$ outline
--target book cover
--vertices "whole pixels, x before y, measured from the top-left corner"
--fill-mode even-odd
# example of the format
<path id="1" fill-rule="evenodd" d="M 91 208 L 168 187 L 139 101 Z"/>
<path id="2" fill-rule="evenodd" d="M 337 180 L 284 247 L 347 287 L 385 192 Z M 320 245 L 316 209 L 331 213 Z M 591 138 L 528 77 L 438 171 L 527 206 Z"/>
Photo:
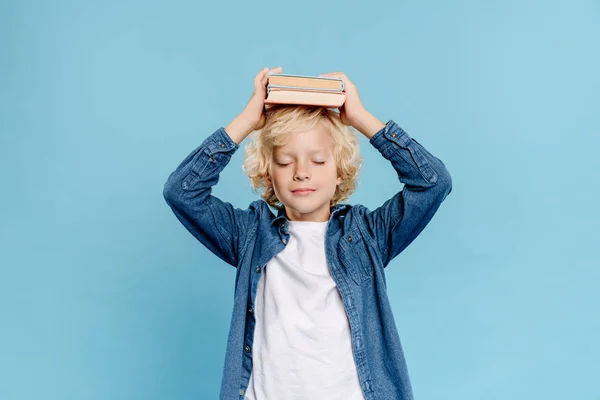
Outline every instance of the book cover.
<path id="1" fill-rule="evenodd" d="M 344 90 L 344 84 L 343 80 L 339 78 L 323 77 L 305 75 L 289 74 L 273 74 L 268 76 L 268 85 L 275 87 L 298 88 L 312 89 L 321 90 L 342 91 Z"/>
<path id="2" fill-rule="evenodd" d="M 327 90 L 322 91 L 311 89 L 298 89 L 276 88 L 269 88 L 265 104 L 285 104 L 310 105 L 328 107 L 340 107 L 344 104 L 346 96 L 344 92 Z"/>

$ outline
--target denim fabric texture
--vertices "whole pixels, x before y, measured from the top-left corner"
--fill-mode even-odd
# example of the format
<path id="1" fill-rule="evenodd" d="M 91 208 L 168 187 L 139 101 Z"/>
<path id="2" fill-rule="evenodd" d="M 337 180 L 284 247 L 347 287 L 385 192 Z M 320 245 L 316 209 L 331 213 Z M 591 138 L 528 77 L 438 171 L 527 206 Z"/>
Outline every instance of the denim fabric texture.
<path id="1" fill-rule="evenodd" d="M 451 177 L 444 164 L 390 119 L 369 141 L 397 171 L 399 191 L 378 208 L 371 210 L 362 205 L 337 204 L 331 208 L 325 239 L 326 256 L 331 275 L 338 288 L 349 320 L 354 358 L 364 396 L 366 400 L 387 399 L 410 400 L 413 395 L 405 358 L 387 294 L 385 267 L 423 231 L 452 189 Z M 253 312 L 258 283 L 266 263 L 284 248 L 289 238 L 287 217 L 283 208 L 275 213 L 263 199 L 252 202 L 246 209 L 237 208 L 211 194 L 211 188 L 217 184 L 220 174 L 240 146 L 232 140 L 223 128 L 219 128 L 190 153 L 170 175 L 164 186 L 164 198 L 178 219 L 192 235 L 215 255 L 236 268 L 234 304 L 227 344 L 220 394 L 221 399 L 234 400 L 243 399 L 249 381 L 253 360 L 252 348 L 255 323 Z"/>

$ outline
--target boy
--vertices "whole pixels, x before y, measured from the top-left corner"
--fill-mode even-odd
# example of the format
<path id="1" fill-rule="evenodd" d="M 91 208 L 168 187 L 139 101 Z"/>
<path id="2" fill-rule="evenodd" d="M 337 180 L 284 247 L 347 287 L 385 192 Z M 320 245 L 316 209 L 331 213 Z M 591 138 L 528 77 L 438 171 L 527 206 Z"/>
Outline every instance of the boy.
<path id="1" fill-rule="evenodd" d="M 363 107 L 356 88 L 343 73 L 323 74 L 344 79 L 346 100 L 339 113 L 323 107 L 287 106 L 264 108 L 268 73 L 281 73 L 281 68 L 265 68 L 254 79 L 254 92 L 244 110 L 227 127 L 218 129 L 185 159 L 169 177 L 164 188 L 164 197 L 181 223 L 213 253 L 236 268 L 235 297 L 220 394 L 220 399 L 276 400 L 299 399 L 412 399 L 413 395 L 402 349 L 386 291 L 384 268 L 418 236 L 432 218 L 452 188 L 451 178 L 443 163 L 435 157 L 391 120 L 384 124 Z M 361 205 L 340 204 L 354 190 L 360 163 L 357 140 L 347 126 L 355 127 L 391 163 L 405 187 L 380 207 L 372 211 Z M 252 202 L 247 209 L 238 209 L 210 194 L 220 174 L 241 143 L 252 131 L 254 140 L 246 149 L 245 170 L 255 188 L 263 190 L 262 199 Z M 269 210 L 269 205 L 277 209 L 277 217 Z"/>

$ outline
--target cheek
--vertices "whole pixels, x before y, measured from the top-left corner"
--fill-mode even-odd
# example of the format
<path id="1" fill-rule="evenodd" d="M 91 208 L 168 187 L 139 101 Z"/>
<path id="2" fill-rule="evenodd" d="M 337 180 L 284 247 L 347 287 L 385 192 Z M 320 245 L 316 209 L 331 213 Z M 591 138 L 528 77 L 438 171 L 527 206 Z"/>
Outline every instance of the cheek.
<path id="1" fill-rule="evenodd" d="M 275 186 L 280 186 L 282 182 L 284 179 L 284 173 L 283 173 L 280 171 L 273 171 L 272 176 L 271 174 L 272 185 Z"/>
<path id="2" fill-rule="evenodd" d="M 330 179 L 337 180 L 339 173 L 337 169 L 338 168 L 334 166 L 330 168 L 329 168 L 327 172 L 327 175 Z"/>

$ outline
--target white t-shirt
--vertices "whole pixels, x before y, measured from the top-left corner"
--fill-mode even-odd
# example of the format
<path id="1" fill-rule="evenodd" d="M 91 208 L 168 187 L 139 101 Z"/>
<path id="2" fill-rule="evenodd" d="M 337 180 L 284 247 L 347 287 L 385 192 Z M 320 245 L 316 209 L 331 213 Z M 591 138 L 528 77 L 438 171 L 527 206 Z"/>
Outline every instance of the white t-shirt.
<path id="1" fill-rule="evenodd" d="M 256 321 L 252 351 L 253 367 L 245 400 L 302 400 L 306 399 L 351 400 L 364 400 L 352 351 L 349 322 L 339 293 L 327 266 L 325 252 L 325 235 L 328 222 L 288 221 L 290 237 L 287 246 L 267 263 L 258 284 L 254 310 Z"/>

